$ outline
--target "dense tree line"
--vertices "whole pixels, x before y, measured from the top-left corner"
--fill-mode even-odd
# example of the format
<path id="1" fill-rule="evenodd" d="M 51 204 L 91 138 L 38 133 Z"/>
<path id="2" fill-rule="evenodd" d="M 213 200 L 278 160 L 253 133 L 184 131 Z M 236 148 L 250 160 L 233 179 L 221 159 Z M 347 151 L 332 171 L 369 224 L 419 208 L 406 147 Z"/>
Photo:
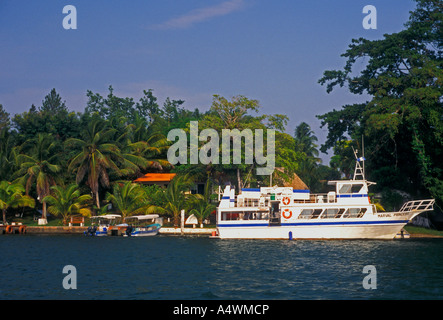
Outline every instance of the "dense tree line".
<path id="1" fill-rule="evenodd" d="M 203 113 L 196 109 L 191 111 L 183 107 L 184 100 L 166 99 L 161 107 L 151 89 L 143 91 L 144 96 L 135 102 L 133 98 L 116 96 L 111 85 L 107 97 L 87 90 L 88 101 L 83 112 L 70 111 L 56 89 L 47 94 L 39 107 L 32 105 L 28 111 L 10 116 L 0 104 L 1 135 L 0 154 L 1 161 L 0 170 L 1 180 L 23 186 L 26 196 L 35 199 L 36 208 L 41 208 L 44 218 L 48 211 L 67 219 L 72 214 L 98 214 L 106 211 L 107 207 L 102 205 L 112 202 L 117 209 L 125 215 L 156 211 L 176 218 L 181 207 L 185 207 L 199 216 L 211 209 L 208 188 L 230 182 L 238 187 L 269 185 L 270 176 L 255 176 L 251 171 L 257 164 L 179 164 L 174 166 L 167 160 L 167 151 L 173 142 L 166 138 L 170 130 L 180 128 L 189 133 L 190 121 L 198 121 L 199 129 L 212 128 L 221 133 L 221 129 L 276 129 L 276 167 L 272 179 L 274 185 L 290 181 L 295 172 L 308 179 L 319 164 L 315 143 L 316 139 L 308 125 L 304 123 L 295 138 L 284 132 L 288 118 L 283 115 L 259 115 L 260 106 L 258 101 L 239 96 L 228 99 L 215 95 L 210 109 Z M 154 187 L 135 186 L 130 182 L 148 172 L 175 172 L 187 179 L 180 179 L 167 190 Z M 196 181 L 208 181 L 206 200 L 198 199 L 186 199 L 183 191 Z M 314 188 L 319 186 L 311 179 Z"/>
<path id="2" fill-rule="evenodd" d="M 379 190 L 388 193 L 392 190 L 401 190 L 417 197 L 431 196 L 436 199 L 438 207 L 443 208 L 443 168 L 441 160 L 443 155 L 443 4 L 440 0 L 417 0 L 417 8 L 411 13 L 403 31 L 384 35 L 383 39 L 370 41 L 363 38 L 353 40 L 348 49 L 342 56 L 347 59 L 343 70 L 326 70 L 319 82 L 327 87 L 327 92 L 346 86 L 351 93 L 358 95 L 365 93 L 371 96 L 368 102 L 345 105 L 339 110 L 334 110 L 318 117 L 329 130 L 327 141 L 322 147 L 322 152 L 333 147 L 334 155 L 332 165 L 349 175 L 353 156 L 352 147 L 361 150 L 364 141 L 365 152 L 369 177 L 378 183 Z"/>

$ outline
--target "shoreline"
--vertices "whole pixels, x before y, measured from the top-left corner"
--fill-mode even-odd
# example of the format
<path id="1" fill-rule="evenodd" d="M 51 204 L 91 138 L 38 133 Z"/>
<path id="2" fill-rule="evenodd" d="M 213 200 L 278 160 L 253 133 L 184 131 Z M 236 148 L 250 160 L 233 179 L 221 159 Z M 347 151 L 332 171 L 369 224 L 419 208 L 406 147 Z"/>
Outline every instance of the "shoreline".
<path id="1" fill-rule="evenodd" d="M 89 227 L 75 226 L 27 226 L 25 234 L 83 234 Z M 217 228 L 184 228 L 182 233 L 182 228 L 166 227 L 162 227 L 159 232 L 159 234 L 168 235 L 206 235 L 211 236 L 213 232 L 215 232 Z M 443 238 L 443 236 L 423 233 L 415 233 L 407 232 L 410 234 L 410 238 L 426 239 L 427 238 Z M 4 229 L 0 229 L 0 235 L 5 234 Z"/>
<path id="2" fill-rule="evenodd" d="M 27 226 L 25 234 L 82 234 L 89 228 L 86 226 Z M 183 228 L 183 235 L 211 235 L 217 228 Z M 181 228 L 165 227 L 160 229 L 159 234 L 172 235 L 182 235 Z M 5 234 L 4 229 L 0 229 L 0 235 Z"/>

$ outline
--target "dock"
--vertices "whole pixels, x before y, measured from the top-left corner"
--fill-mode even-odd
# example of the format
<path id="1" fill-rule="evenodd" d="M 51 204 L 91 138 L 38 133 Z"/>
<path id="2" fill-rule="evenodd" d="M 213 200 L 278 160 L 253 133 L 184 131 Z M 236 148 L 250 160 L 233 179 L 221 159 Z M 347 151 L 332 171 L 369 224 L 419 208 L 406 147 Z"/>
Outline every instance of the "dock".
<path id="1" fill-rule="evenodd" d="M 9 225 L 7 226 L 0 226 L 0 233 L 5 235 L 10 234 L 76 234 L 84 234 L 88 227 L 82 226 L 36 226 L 14 225 Z M 183 228 L 183 232 L 181 228 L 166 227 L 160 228 L 159 234 L 168 235 L 207 235 L 209 236 L 215 232 L 217 228 Z"/>

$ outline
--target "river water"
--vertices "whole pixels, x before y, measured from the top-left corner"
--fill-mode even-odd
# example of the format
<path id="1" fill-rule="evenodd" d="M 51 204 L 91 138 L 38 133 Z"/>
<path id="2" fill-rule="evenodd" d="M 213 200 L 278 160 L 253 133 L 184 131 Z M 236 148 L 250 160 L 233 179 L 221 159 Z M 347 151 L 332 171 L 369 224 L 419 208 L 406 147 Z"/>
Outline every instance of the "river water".
<path id="1" fill-rule="evenodd" d="M 72 299 L 101 300 L 107 299 L 180 300 L 266 300 L 309 299 L 355 299 L 360 300 L 383 299 L 443 299 L 443 239 L 407 239 L 388 241 L 297 241 L 257 240 L 223 240 L 204 237 L 157 236 L 153 237 L 88 237 L 81 235 L 0 235 L 0 300 Z M 76 285 L 76 289 L 65 289 L 63 284 L 68 276 L 70 286 Z M 75 267 L 63 274 L 63 268 L 68 265 Z M 370 272 L 363 272 L 365 266 L 372 266 Z"/>

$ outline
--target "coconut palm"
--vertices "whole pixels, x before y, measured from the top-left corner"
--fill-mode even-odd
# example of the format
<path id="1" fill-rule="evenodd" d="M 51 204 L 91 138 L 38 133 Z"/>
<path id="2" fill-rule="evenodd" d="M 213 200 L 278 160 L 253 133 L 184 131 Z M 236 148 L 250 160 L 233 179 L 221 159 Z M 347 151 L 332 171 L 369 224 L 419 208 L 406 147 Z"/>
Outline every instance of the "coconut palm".
<path id="1" fill-rule="evenodd" d="M 29 207 L 33 208 L 35 205 L 35 200 L 27 195 L 23 195 L 25 189 L 23 185 L 19 183 L 11 183 L 7 181 L 0 181 L 0 210 L 2 210 L 3 216 L 3 224 L 6 224 L 6 212 L 8 208 Z"/>
<path id="2" fill-rule="evenodd" d="M 169 147 L 170 143 L 164 135 L 160 133 L 150 133 L 146 128 L 147 123 L 140 120 L 138 122 L 127 126 L 127 138 L 125 146 L 128 151 L 126 154 L 131 154 L 133 158 L 126 158 L 129 160 L 137 164 L 137 161 L 132 161 L 132 159 L 137 160 L 140 158 L 145 159 L 141 166 L 145 169 L 150 169 L 161 170 L 172 167 L 172 166 L 166 158 L 166 153 Z"/>
<path id="3" fill-rule="evenodd" d="M 115 144 L 119 147 L 121 155 L 121 164 L 122 168 L 120 169 L 123 176 L 129 176 L 138 174 L 142 169 L 146 169 L 148 166 L 148 160 L 143 157 L 137 150 L 143 147 L 143 142 L 134 142 L 134 125 L 130 124 L 125 127 L 124 132 L 115 139 Z"/>
<path id="4" fill-rule="evenodd" d="M 27 152 L 25 153 L 21 153 L 16 157 L 21 168 L 13 175 L 20 177 L 18 181 L 22 182 L 26 187 L 25 189 L 28 196 L 30 189 L 34 182 L 36 183 L 36 191 L 38 199 L 42 204 L 42 218 L 46 220 L 46 203 L 43 199 L 50 194 L 50 187 L 56 183 L 57 174 L 61 171 L 61 166 L 55 163 L 57 156 L 58 156 L 56 152 L 57 146 L 56 142 L 51 134 L 39 133 L 35 138 L 27 141 L 21 147 L 21 152 Z"/>
<path id="5" fill-rule="evenodd" d="M 110 170 L 119 176 L 123 175 L 115 161 L 122 160 L 119 148 L 113 143 L 112 138 L 115 133 L 115 129 L 107 129 L 106 124 L 102 119 L 93 119 L 89 123 L 85 133 L 84 139 L 71 138 L 66 140 L 65 146 L 69 148 L 73 148 L 75 152 L 69 163 L 68 171 L 76 171 L 76 184 L 81 183 L 86 176 L 88 186 L 95 197 L 96 207 L 100 209 L 99 188 L 100 184 L 106 187 L 110 187 L 110 181 L 109 176 Z"/>
<path id="6" fill-rule="evenodd" d="M 165 205 L 163 212 L 170 215 L 174 217 L 174 226 L 178 226 L 179 218 L 181 210 L 185 209 L 189 206 L 188 200 L 191 195 L 185 194 L 185 191 L 189 189 L 191 183 L 191 179 L 187 176 L 176 176 L 164 191 Z"/>
<path id="7" fill-rule="evenodd" d="M 193 209 L 191 209 L 189 213 L 192 214 L 197 217 L 200 227 L 203 227 L 203 222 L 216 208 L 216 206 L 210 203 L 203 199 L 198 199 L 198 200 L 194 202 Z"/>
<path id="8" fill-rule="evenodd" d="M 114 185 L 112 194 L 108 192 L 106 196 L 106 200 L 111 202 L 116 209 L 120 212 L 123 218 L 133 215 L 138 214 L 142 214 L 147 213 L 151 206 L 148 200 L 145 190 L 138 184 L 132 183 L 130 180 L 125 182 L 116 182 Z"/>
<path id="9" fill-rule="evenodd" d="M 68 218 L 74 215 L 91 216 L 91 210 L 87 206 L 88 202 L 92 200 L 91 196 L 87 194 L 81 195 L 78 185 L 74 184 L 70 184 L 66 189 L 60 186 L 52 186 L 51 189 L 53 194 L 45 197 L 44 201 L 49 204 L 48 211 L 52 214 L 56 216 L 61 216 L 63 219 L 63 223 L 66 224 Z"/>
<path id="10" fill-rule="evenodd" d="M 208 178 L 205 186 L 203 195 L 195 195 L 193 199 L 191 199 L 190 204 L 192 208 L 189 213 L 194 214 L 197 218 L 201 227 L 203 227 L 203 222 L 216 208 L 216 206 L 210 203 L 212 191 L 212 185 L 209 178 Z"/>

